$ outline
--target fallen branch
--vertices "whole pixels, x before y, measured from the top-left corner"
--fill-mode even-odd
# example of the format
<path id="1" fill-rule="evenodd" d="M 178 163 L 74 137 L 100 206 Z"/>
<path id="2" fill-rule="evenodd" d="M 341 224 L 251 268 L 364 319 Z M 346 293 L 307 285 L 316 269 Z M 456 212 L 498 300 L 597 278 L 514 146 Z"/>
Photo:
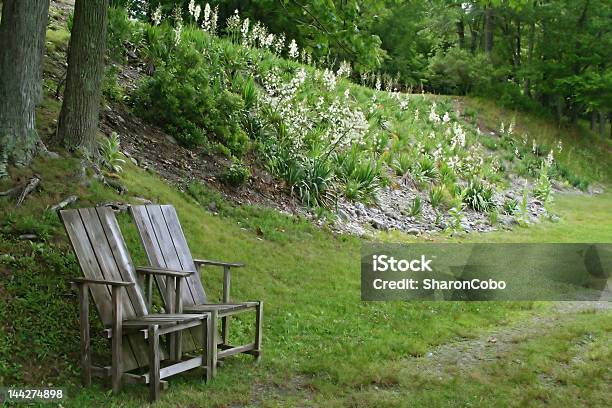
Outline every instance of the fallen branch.
<path id="1" fill-rule="evenodd" d="M 14 195 L 24 186 L 22 185 L 18 185 L 8 190 L 1 192 L 0 191 L 0 196 L 5 196 Z"/>
<path id="2" fill-rule="evenodd" d="M 28 183 L 23 190 L 20 195 L 17 201 L 16 206 L 16 207 L 20 207 L 23 202 L 27 196 L 29 194 L 34 190 L 35 190 L 41 180 L 38 176 L 34 176 Z"/>
<path id="3" fill-rule="evenodd" d="M 56 211 L 62 209 L 78 200 L 78 196 L 74 195 L 72 195 L 57 204 L 53 205 L 50 209 L 52 211 Z"/>

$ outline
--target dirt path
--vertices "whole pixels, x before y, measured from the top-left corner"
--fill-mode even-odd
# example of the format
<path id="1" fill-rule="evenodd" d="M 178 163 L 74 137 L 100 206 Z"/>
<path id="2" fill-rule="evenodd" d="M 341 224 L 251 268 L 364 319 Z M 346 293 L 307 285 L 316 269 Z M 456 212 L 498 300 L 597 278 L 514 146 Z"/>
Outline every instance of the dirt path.
<path id="1" fill-rule="evenodd" d="M 553 307 L 552 311 L 527 318 L 510 325 L 497 328 L 479 336 L 474 339 L 444 344 L 420 358 L 406 360 L 406 364 L 415 364 L 416 370 L 423 374 L 440 378 L 446 376 L 465 372 L 479 364 L 499 360 L 512 351 L 516 345 L 530 339 L 544 336 L 564 321 L 575 318 L 577 314 L 591 311 L 597 313 L 608 312 L 612 310 L 612 302 L 600 301 L 602 302 L 557 302 Z"/>

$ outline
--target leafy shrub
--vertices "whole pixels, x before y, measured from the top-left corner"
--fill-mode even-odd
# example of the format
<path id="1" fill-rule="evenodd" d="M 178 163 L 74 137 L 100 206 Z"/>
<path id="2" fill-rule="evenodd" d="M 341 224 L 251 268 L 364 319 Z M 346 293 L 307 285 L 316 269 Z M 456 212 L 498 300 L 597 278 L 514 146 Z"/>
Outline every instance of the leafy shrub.
<path id="1" fill-rule="evenodd" d="M 425 155 L 420 158 L 417 163 L 412 169 L 412 174 L 416 182 L 420 184 L 426 184 L 436 180 L 438 173 L 436 168 L 434 159 L 430 157 Z"/>
<path id="2" fill-rule="evenodd" d="M 409 154 L 403 152 L 396 155 L 393 161 L 392 167 L 395 171 L 396 175 L 401 176 L 405 175 L 410 169 L 412 164 L 412 159 Z"/>
<path id="3" fill-rule="evenodd" d="M 505 200 L 502 206 L 502 213 L 508 215 L 514 215 L 516 212 L 518 208 L 518 204 L 517 200 L 513 199 L 508 199 L 506 200 Z"/>
<path id="4" fill-rule="evenodd" d="M 107 47 L 107 54 L 113 59 L 117 61 L 121 61 L 125 59 L 126 53 L 126 43 L 131 40 L 132 33 L 135 32 L 129 19 L 128 13 L 126 9 L 122 7 L 109 7 L 108 12 Z"/>
<path id="5" fill-rule="evenodd" d="M 439 178 L 441 183 L 445 185 L 451 185 L 455 183 L 457 179 L 455 172 L 446 162 L 442 162 L 439 168 Z"/>
<path id="6" fill-rule="evenodd" d="M 340 179 L 345 182 L 345 197 L 351 200 L 370 201 L 374 195 L 381 185 L 380 168 L 380 164 L 374 160 L 365 158 L 365 154 L 359 152 L 354 148 L 349 152 L 342 154 L 337 157 L 337 161 L 338 167 L 337 174 Z"/>
<path id="7" fill-rule="evenodd" d="M 498 209 L 492 208 L 494 209 L 489 210 L 487 215 L 488 215 L 489 220 L 490 224 L 494 226 L 495 225 L 498 223 L 499 214 L 497 210 Z"/>
<path id="8" fill-rule="evenodd" d="M 461 229 L 461 224 L 463 220 L 464 216 L 463 215 L 463 207 L 460 202 L 459 205 L 452 206 L 449 210 L 448 212 L 451 218 L 450 221 L 450 227 L 453 231 L 457 231 Z"/>
<path id="9" fill-rule="evenodd" d="M 333 170 L 328 162 L 319 158 L 306 158 L 305 165 L 301 173 L 301 177 L 295 185 L 300 198 L 306 204 L 315 207 L 327 207 L 331 205 L 330 200 L 333 198 L 328 195 L 331 184 L 333 180 Z"/>
<path id="10" fill-rule="evenodd" d="M 475 210 L 481 212 L 487 212 L 494 208 L 495 204 L 493 201 L 493 189 L 489 186 L 485 186 L 482 181 L 475 180 L 471 180 L 463 191 L 463 202 Z"/>
<path id="11" fill-rule="evenodd" d="M 416 196 L 411 203 L 409 208 L 408 211 L 409 215 L 416 218 L 420 216 L 422 212 L 422 201 L 420 197 L 421 196 Z"/>
<path id="12" fill-rule="evenodd" d="M 565 166 L 556 161 L 551 169 L 553 173 L 557 178 L 566 180 L 573 186 L 583 191 L 587 190 L 590 182 L 582 178 L 575 174 L 575 173 Z"/>
<path id="13" fill-rule="evenodd" d="M 548 202 L 551 196 L 551 183 L 550 178 L 548 174 L 548 166 L 545 165 L 545 163 L 542 163 L 538 180 L 533 193 L 536 198 L 540 199 L 544 203 Z"/>
<path id="14" fill-rule="evenodd" d="M 232 186 L 237 187 L 245 183 L 249 178 L 251 174 L 249 168 L 242 161 L 238 160 L 234 160 L 229 168 L 225 172 L 223 176 L 223 180 L 228 184 Z"/>
<path id="15" fill-rule="evenodd" d="M 440 207 L 444 200 L 444 190 L 442 186 L 435 186 L 430 189 L 429 194 L 429 201 L 433 208 L 436 208 Z"/>
<path id="16" fill-rule="evenodd" d="M 105 68 L 105 74 L 103 80 L 102 87 L 102 91 L 104 98 L 108 101 L 117 103 L 122 102 L 124 98 L 124 94 L 123 89 L 119 85 L 117 80 L 117 76 L 119 69 L 114 65 Z"/>
<path id="17" fill-rule="evenodd" d="M 209 72 L 210 67 L 202 54 L 191 48 L 186 44 L 180 43 L 174 53 L 174 57 L 156 70 L 153 76 L 145 80 L 137 90 L 134 100 L 138 114 L 144 118 L 163 127 L 175 136 L 182 145 L 192 147 L 201 144 L 208 134 L 214 134 L 219 142 L 227 147 L 234 155 L 241 157 L 248 147 L 248 137 L 240 125 L 245 106 L 241 96 L 224 89 L 220 84 L 219 79 Z"/>
<path id="18" fill-rule="evenodd" d="M 125 158 L 124 160 L 123 155 L 120 151 L 120 142 L 118 134 L 114 131 L 110 136 L 99 143 L 102 162 L 103 166 L 107 168 L 110 172 L 119 173 L 123 170 L 121 165 L 125 163 Z"/>

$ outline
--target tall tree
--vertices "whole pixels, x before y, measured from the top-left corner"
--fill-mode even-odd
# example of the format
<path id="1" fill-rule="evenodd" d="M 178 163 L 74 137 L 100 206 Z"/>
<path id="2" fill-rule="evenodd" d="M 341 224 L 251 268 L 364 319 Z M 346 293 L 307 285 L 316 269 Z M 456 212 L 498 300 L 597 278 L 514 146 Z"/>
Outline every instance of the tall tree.
<path id="1" fill-rule="evenodd" d="M 0 22 L 0 177 L 6 176 L 8 164 L 27 165 L 33 156 L 40 142 L 35 125 L 35 107 L 41 101 L 42 91 L 41 85 L 42 71 L 42 60 L 49 4 L 49 0 L 4 0 L 2 4 L 2 18 Z"/>
<path id="2" fill-rule="evenodd" d="M 60 143 L 71 150 L 81 148 L 92 156 L 98 152 L 95 140 L 99 119 L 99 112 L 106 43 L 107 19 L 108 0 L 77 0 L 75 5 L 74 20 L 68 54 L 68 69 L 63 103 L 58 125 L 57 138 Z"/>

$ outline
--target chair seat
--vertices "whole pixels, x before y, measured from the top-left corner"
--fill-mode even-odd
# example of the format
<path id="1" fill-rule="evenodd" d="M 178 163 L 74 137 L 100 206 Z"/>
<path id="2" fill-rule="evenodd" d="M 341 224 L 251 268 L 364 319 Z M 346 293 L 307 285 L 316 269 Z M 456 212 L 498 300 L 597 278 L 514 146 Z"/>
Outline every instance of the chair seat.
<path id="1" fill-rule="evenodd" d="M 150 314 L 148 315 L 123 321 L 122 323 L 124 327 L 146 327 L 152 325 L 169 325 L 188 322 L 205 319 L 206 315 L 196 314 Z"/>
<path id="2" fill-rule="evenodd" d="M 217 311 L 221 317 L 226 315 L 248 310 L 255 309 L 259 302 L 240 302 L 242 303 L 222 304 L 210 304 L 192 305 L 184 306 L 184 310 L 189 313 L 213 311 Z"/>

